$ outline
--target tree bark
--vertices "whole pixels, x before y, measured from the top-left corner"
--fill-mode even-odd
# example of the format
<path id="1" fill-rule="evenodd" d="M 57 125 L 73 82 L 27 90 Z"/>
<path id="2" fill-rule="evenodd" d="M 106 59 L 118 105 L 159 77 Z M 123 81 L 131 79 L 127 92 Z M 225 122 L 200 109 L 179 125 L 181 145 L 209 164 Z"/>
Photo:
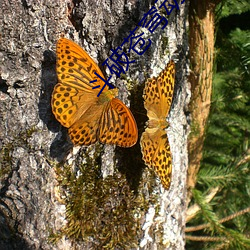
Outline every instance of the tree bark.
<path id="1" fill-rule="evenodd" d="M 59 125 L 51 111 L 51 94 L 57 81 L 55 65 L 55 44 L 62 34 L 80 44 L 99 64 L 104 73 L 108 75 L 108 70 L 102 67 L 101 63 L 110 56 L 110 50 L 117 48 L 135 27 L 152 6 L 151 1 L 136 1 L 132 0 L 122 1 L 63 1 L 1 0 L 0 13 L 0 56 L 1 60 L 0 71 L 0 147 L 1 151 L 0 160 L 1 199 L 0 208 L 0 249 L 101 249 L 105 248 L 114 249 L 184 249 L 185 241 L 184 237 L 185 217 L 188 124 L 184 112 L 188 104 L 190 91 L 187 81 L 188 68 L 187 63 L 188 44 L 186 31 L 187 3 L 183 3 L 168 16 L 162 7 L 160 14 L 168 19 L 168 26 L 162 30 L 160 25 L 152 34 L 144 32 L 152 42 L 150 49 L 143 56 L 131 55 L 130 60 L 136 59 L 136 63 L 130 66 L 123 80 L 117 79 L 113 84 L 120 89 L 119 96 L 126 104 L 130 104 L 131 109 L 137 121 L 140 136 L 144 129 L 147 114 L 143 108 L 142 93 L 145 79 L 159 73 L 171 58 L 176 62 L 176 83 L 173 103 L 169 118 L 170 126 L 167 130 L 173 158 L 172 184 L 168 192 L 161 187 L 158 177 L 142 163 L 139 142 L 133 148 L 125 149 L 98 144 L 87 147 L 73 147 L 68 139 L 67 130 Z M 163 1 L 158 1 L 155 6 L 159 9 Z"/>
<path id="2" fill-rule="evenodd" d="M 214 50 L 214 44 L 215 8 L 219 1 L 215 1 L 207 0 L 200 3 L 194 0 L 191 0 L 189 8 L 190 9 L 189 16 L 190 34 L 189 38 L 190 50 L 190 62 L 192 70 L 189 79 L 191 86 L 192 97 L 191 98 L 189 108 L 191 115 L 192 122 L 191 131 L 188 142 L 189 162 L 187 185 L 189 191 L 188 196 L 188 204 L 192 195 L 191 190 L 195 187 L 197 176 L 202 158 L 202 151 L 205 137 L 206 125 L 210 110 L 212 89 L 213 70 Z"/>

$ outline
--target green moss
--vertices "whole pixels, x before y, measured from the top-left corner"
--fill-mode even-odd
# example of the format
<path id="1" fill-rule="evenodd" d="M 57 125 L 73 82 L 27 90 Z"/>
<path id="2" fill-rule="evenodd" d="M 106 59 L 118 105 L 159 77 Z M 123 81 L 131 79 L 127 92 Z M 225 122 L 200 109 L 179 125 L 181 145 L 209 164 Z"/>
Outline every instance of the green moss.
<path id="1" fill-rule="evenodd" d="M 63 190 L 64 201 L 66 205 L 66 213 L 67 225 L 58 232 L 51 234 L 50 240 L 55 242 L 60 239 L 64 235 L 76 241 L 92 242 L 93 246 L 103 249 L 112 249 L 116 248 L 123 249 L 137 247 L 140 236 L 140 218 L 149 207 L 149 199 L 146 199 L 139 191 L 136 196 L 134 191 L 129 186 L 125 176 L 118 171 L 104 179 L 101 176 L 100 167 L 91 159 L 87 159 L 87 164 L 79 164 L 77 174 L 73 172 L 70 166 L 66 165 L 56 167 L 59 185 Z"/>

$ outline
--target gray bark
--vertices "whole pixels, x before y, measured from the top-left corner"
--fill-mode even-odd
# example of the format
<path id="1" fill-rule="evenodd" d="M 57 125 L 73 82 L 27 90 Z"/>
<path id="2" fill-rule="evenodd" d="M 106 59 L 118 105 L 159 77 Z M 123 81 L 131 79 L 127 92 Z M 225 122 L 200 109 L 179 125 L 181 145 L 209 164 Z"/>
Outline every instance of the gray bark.
<path id="1" fill-rule="evenodd" d="M 89 147 L 73 148 L 67 136 L 67 130 L 61 127 L 52 114 L 50 102 L 53 88 L 57 81 L 55 66 L 55 44 L 62 33 L 81 45 L 100 65 L 110 54 L 110 49 L 115 49 L 136 26 L 145 13 L 151 8 L 151 1 L 136 0 L 100 1 L 66 1 L 0 0 L 0 104 L 0 186 L 0 249 L 103 249 L 104 245 L 111 249 L 184 249 L 185 241 L 184 237 L 186 202 L 187 141 L 188 127 L 185 111 L 189 98 L 187 55 L 188 51 L 186 27 L 187 17 L 187 3 L 180 5 L 180 10 L 174 10 L 167 18 L 169 23 L 164 30 L 158 27 L 153 34 L 146 34 L 152 41 L 149 51 L 142 56 L 134 55 L 129 60 L 137 59 L 136 63 L 130 66 L 125 78 L 132 86 L 128 92 L 126 81 L 119 79 L 113 84 L 119 88 L 120 97 L 125 103 L 130 105 L 138 124 L 139 135 L 143 132 L 146 119 L 146 111 L 142 116 L 143 105 L 142 92 L 146 78 L 156 75 L 163 69 L 170 58 L 176 61 L 176 83 L 173 104 L 168 120 L 171 126 L 167 130 L 173 157 L 173 167 L 172 182 L 169 192 L 163 189 L 158 178 L 142 163 L 139 144 L 129 150 L 98 144 Z M 83 238 L 64 235 L 55 242 L 48 241 L 53 233 L 58 233 L 67 222 L 66 213 L 67 202 L 73 204 L 70 198 L 72 193 L 67 185 L 63 185 L 59 175 L 70 170 L 76 177 L 80 172 L 80 164 L 85 164 L 92 169 L 99 169 L 102 174 L 98 177 L 111 185 L 108 199 L 98 197 L 100 209 L 104 208 L 102 225 L 102 217 L 91 218 L 98 227 L 95 232 Z M 118 219 L 111 216 L 106 218 L 105 209 L 112 211 L 106 206 L 119 206 L 124 203 L 124 210 L 116 213 Z M 99 237 L 102 227 L 111 229 L 110 239 L 103 240 Z M 129 215 L 129 221 L 126 226 L 123 220 L 125 215 Z M 118 230 L 124 230 L 123 234 L 118 234 Z M 162 9 L 161 14 L 166 15 L 166 11 Z M 159 0 L 156 7 L 164 1 Z M 124 217 L 118 216 L 124 211 Z M 83 210 L 85 214 L 92 211 Z M 119 225 L 119 219 L 124 226 Z"/>

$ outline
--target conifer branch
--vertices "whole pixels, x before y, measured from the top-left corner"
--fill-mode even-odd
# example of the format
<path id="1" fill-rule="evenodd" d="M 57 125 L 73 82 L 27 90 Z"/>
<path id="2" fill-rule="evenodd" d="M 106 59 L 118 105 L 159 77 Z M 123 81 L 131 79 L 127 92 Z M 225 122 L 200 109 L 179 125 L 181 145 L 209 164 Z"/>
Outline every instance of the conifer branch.
<path id="1" fill-rule="evenodd" d="M 192 206 L 188 208 L 186 215 L 186 223 L 190 221 L 191 219 L 195 217 L 197 213 L 201 210 L 201 207 L 197 204 L 196 204 L 192 205 Z M 205 198 L 205 202 L 208 203 L 212 200 L 217 193 L 219 189 L 219 187 L 218 187 L 211 189 L 211 191 L 209 193 Z"/>
<path id="2" fill-rule="evenodd" d="M 248 149 L 245 156 L 238 162 L 236 166 L 237 168 L 242 165 L 248 162 L 250 162 L 250 149 Z"/>
<path id="3" fill-rule="evenodd" d="M 224 219 L 219 220 L 219 223 L 223 223 L 227 221 L 231 220 L 237 217 L 246 213 L 250 212 L 250 207 L 246 208 L 242 210 L 232 214 L 232 215 L 222 218 Z M 187 227 L 185 230 L 185 232 L 189 232 L 198 231 L 204 229 L 208 227 L 210 227 L 210 223 L 205 223 L 207 224 L 204 224 L 192 227 Z"/>
<path id="4" fill-rule="evenodd" d="M 196 236 L 186 235 L 186 239 L 189 240 L 196 241 L 211 242 L 221 241 L 225 241 L 228 239 L 225 237 L 218 237 L 202 236 Z"/>

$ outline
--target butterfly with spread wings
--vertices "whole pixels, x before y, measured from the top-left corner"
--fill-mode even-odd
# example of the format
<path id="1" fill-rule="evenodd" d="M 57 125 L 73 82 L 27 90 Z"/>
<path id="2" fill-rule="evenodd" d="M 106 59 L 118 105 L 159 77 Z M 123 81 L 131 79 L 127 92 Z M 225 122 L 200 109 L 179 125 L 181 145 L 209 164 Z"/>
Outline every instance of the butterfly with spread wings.
<path id="1" fill-rule="evenodd" d="M 98 141 L 107 144 L 114 144 L 123 147 L 131 147 L 137 142 L 138 136 L 137 126 L 134 118 L 130 110 L 117 98 L 118 92 L 118 88 L 109 89 L 105 84 L 95 73 L 97 73 L 101 78 L 105 79 L 100 69 L 90 56 L 82 48 L 72 41 L 65 38 L 58 39 L 56 51 L 57 57 L 56 71 L 57 69 L 58 82 L 54 88 L 52 96 L 52 110 L 56 118 L 64 127 L 68 128 L 68 132 L 71 140 L 75 145 L 90 145 Z M 98 98 L 99 90 L 93 87 L 99 84 L 103 91 Z"/>

